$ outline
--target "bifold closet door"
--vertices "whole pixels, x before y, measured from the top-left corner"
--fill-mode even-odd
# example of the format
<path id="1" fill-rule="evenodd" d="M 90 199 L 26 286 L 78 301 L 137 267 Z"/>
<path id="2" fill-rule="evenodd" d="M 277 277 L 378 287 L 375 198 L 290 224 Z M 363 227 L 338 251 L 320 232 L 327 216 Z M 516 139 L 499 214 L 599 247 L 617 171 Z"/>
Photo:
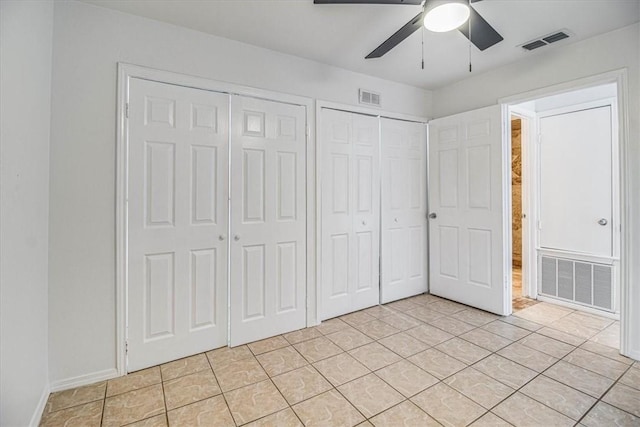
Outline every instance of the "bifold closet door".
<path id="1" fill-rule="evenodd" d="M 128 372 L 227 345 L 227 247 L 226 236 L 228 224 L 228 95 L 133 78 L 129 90 L 127 204 L 128 250 Z"/>
<path id="2" fill-rule="evenodd" d="M 379 304 L 379 237 L 380 221 L 379 130 L 379 118 L 323 108 L 321 112 L 320 146 L 322 163 L 318 166 L 321 180 L 321 318 L 326 319 Z"/>
<path id="3" fill-rule="evenodd" d="M 381 261 L 381 302 L 385 303 L 426 292 L 428 288 L 427 215 L 427 161 L 427 144 L 425 124 L 382 118 L 381 123 L 382 178 Z"/>
<path id="4" fill-rule="evenodd" d="M 306 114 L 305 107 L 239 96 L 231 96 L 231 196 L 230 289 L 230 344 L 234 346 L 305 327 L 306 323 L 306 169 L 305 165 L 306 135 Z"/>

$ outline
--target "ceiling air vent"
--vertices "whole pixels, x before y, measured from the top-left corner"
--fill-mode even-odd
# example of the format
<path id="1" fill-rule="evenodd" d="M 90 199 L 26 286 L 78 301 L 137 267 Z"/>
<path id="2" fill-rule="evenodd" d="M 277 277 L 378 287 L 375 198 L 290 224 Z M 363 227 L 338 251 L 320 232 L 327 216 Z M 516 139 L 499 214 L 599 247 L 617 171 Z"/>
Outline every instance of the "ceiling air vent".
<path id="1" fill-rule="evenodd" d="M 362 104 L 379 107 L 381 106 L 380 94 L 366 90 L 360 88 L 359 93 L 359 100 L 360 104 Z"/>
<path id="2" fill-rule="evenodd" d="M 528 42 L 520 46 L 521 47 L 526 50 L 529 51 L 543 47 L 555 42 L 566 39 L 570 37 L 570 33 L 566 30 L 562 30 L 551 34 L 543 36 Z"/>

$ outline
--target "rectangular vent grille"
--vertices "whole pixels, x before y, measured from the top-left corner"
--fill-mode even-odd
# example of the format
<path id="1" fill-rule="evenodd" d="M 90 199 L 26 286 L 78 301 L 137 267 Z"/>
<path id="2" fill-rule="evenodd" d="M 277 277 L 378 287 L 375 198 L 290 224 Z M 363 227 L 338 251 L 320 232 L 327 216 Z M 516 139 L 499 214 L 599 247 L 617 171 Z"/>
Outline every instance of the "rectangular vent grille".
<path id="1" fill-rule="evenodd" d="M 541 294 L 608 311 L 614 311 L 613 300 L 613 270 L 612 266 L 607 265 L 542 256 L 541 260 L 540 289 Z"/>
<path id="2" fill-rule="evenodd" d="M 570 36 L 569 32 L 565 30 L 537 38 L 520 46 L 527 51 L 531 51 L 555 42 L 569 38 Z"/>
<path id="3" fill-rule="evenodd" d="M 359 92 L 359 100 L 360 104 L 369 105 L 379 107 L 381 106 L 381 99 L 380 94 L 371 91 L 360 89 Z"/>

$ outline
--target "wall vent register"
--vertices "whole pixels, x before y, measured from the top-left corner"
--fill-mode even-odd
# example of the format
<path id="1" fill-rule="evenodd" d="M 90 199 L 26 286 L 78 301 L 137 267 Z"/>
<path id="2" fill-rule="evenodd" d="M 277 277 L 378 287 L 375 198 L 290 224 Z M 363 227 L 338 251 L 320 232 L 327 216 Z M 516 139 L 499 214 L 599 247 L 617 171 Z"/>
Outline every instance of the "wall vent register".
<path id="1" fill-rule="evenodd" d="M 359 100 L 360 104 L 362 104 L 379 107 L 381 106 L 381 99 L 380 94 L 370 91 L 362 89 L 359 89 Z"/>
<path id="2" fill-rule="evenodd" d="M 539 37 L 524 44 L 519 46 L 528 51 L 531 51 L 565 39 L 569 38 L 570 36 L 569 32 L 565 30 L 559 31 L 545 36 Z"/>

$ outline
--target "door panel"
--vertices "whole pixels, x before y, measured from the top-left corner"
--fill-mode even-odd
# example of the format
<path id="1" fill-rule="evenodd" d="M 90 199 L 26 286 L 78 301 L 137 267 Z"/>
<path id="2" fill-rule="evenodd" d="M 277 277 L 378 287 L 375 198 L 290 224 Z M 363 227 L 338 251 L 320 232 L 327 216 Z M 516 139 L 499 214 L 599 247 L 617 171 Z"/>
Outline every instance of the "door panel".
<path id="1" fill-rule="evenodd" d="M 231 239 L 230 344 L 234 346 L 302 328 L 306 326 L 306 246 L 305 185 L 306 115 L 304 107 L 233 95 L 231 102 L 232 125 L 231 142 Z"/>
<path id="2" fill-rule="evenodd" d="M 429 125 L 429 182 L 430 188 L 429 199 L 430 211 L 437 216 L 429 220 L 430 250 L 430 293 L 501 315 L 510 314 L 510 301 L 505 301 L 506 273 L 508 267 L 505 262 L 503 237 L 504 233 L 505 202 L 503 198 L 503 151 L 502 112 L 501 105 L 486 108 L 431 121 Z"/>
<path id="3" fill-rule="evenodd" d="M 381 118 L 382 170 L 382 223 L 381 256 L 382 260 L 381 279 L 381 302 L 385 303 L 426 292 L 428 287 L 427 220 L 427 193 L 426 189 L 427 177 L 427 144 L 424 124 Z"/>
<path id="4" fill-rule="evenodd" d="M 596 108 L 540 118 L 540 131 L 541 135 L 540 150 L 540 247 L 607 257 L 612 257 L 613 226 L 612 221 L 612 141 L 611 106 Z M 601 226 L 598 222 L 601 218 L 606 220 L 606 224 Z"/>
<path id="5" fill-rule="evenodd" d="M 227 184 L 228 96 L 213 92 L 131 78 L 129 95 L 128 146 L 128 273 L 128 370 L 133 371 L 226 345 L 227 339 L 227 250 L 225 241 L 227 229 Z"/>
<path id="6" fill-rule="evenodd" d="M 379 179 L 378 119 L 373 117 L 327 109 L 323 109 L 319 143 L 321 151 L 321 225 L 322 293 L 321 318 L 326 319 L 375 305 L 379 302 Z"/>

